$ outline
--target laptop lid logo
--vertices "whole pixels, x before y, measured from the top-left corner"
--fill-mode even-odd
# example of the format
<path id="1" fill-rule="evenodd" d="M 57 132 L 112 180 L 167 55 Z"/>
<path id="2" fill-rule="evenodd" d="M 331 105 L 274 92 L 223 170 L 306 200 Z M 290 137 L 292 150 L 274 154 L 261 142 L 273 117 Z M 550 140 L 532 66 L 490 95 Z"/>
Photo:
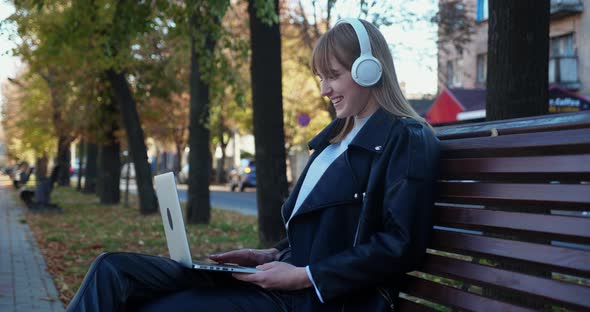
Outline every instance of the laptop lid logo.
<path id="1" fill-rule="evenodd" d="M 171 231 L 172 229 L 173 231 L 173 225 L 171 213 L 169 208 L 167 208 L 167 215 Z"/>

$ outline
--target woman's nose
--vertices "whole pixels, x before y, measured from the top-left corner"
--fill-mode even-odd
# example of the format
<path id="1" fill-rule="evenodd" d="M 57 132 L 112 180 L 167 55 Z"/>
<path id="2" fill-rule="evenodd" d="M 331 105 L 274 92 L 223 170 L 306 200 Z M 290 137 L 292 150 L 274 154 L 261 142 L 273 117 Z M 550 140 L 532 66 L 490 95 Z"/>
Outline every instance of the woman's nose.
<path id="1" fill-rule="evenodd" d="M 325 80 L 321 82 L 321 96 L 328 96 L 332 91 L 332 89 L 326 81 Z"/>

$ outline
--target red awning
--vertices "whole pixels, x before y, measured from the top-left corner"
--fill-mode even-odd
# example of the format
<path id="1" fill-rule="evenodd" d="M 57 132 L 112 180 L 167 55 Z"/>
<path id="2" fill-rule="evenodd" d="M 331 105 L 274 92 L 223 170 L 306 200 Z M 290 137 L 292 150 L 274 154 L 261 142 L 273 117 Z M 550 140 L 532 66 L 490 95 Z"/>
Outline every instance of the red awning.
<path id="1" fill-rule="evenodd" d="M 457 120 L 457 114 L 465 110 L 453 95 L 452 95 L 448 89 L 444 89 L 436 99 L 430 109 L 426 114 L 426 118 L 429 123 L 434 125 L 439 124 L 454 122 Z"/>

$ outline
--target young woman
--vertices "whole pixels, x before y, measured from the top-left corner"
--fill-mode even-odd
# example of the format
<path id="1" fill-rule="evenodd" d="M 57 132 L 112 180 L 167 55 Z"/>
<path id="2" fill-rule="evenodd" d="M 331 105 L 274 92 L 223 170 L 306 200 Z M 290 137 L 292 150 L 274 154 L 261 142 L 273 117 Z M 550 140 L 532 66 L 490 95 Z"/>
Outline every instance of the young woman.
<path id="1" fill-rule="evenodd" d="M 391 54 L 384 38 L 377 28 L 362 19 L 344 19 L 322 36 L 313 51 L 311 68 L 321 79 L 322 96 L 330 97 L 338 117 L 308 144 L 314 153 L 282 210 L 288 237 L 273 248 L 261 250 L 244 249 L 210 256 L 212 260 L 256 267 L 263 272 L 252 274 L 209 273 L 185 268 L 171 259 L 130 253 L 109 253 L 99 256 L 92 265 L 81 287 L 69 306 L 68 311 L 110 311 L 140 308 L 145 311 L 388 311 L 395 307 L 399 288 L 404 282 L 404 274 L 417 266 L 423 256 L 429 238 L 434 183 L 437 171 L 438 143 L 431 127 L 413 111 L 404 98 L 398 84 Z"/>

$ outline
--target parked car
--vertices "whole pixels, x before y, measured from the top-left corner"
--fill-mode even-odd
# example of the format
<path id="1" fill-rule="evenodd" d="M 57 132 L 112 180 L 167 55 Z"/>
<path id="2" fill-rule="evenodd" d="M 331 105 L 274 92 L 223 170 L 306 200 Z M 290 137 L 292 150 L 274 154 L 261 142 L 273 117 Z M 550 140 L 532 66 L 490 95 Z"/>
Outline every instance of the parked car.
<path id="1" fill-rule="evenodd" d="M 256 187 L 256 166 L 254 160 L 250 159 L 243 159 L 241 162 L 240 167 L 230 170 L 229 183 L 230 189 L 233 193 L 237 187 L 242 193 L 246 187 Z"/>
<path id="2" fill-rule="evenodd" d="M 84 175 L 84 167 L 80 168 L 81 164 L 79 159 L 75 159 L 74 163 L 70 167 L 70 176 L 77 176 L 80 174 Z"/>

